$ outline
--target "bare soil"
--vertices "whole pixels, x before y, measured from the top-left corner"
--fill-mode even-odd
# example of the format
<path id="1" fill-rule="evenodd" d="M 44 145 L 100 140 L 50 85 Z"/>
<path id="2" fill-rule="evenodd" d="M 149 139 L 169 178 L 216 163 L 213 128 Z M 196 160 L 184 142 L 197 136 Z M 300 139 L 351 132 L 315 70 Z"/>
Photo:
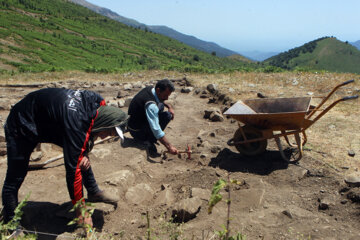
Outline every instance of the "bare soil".
<path id="1" fill-rule="evenodd" d="M 204 110 L 215 108 L 223 110 L 225 106 L 221 101 L 208 102 L 213 96 L 209 93 L 207 98 L 201 98 L 202 93 L 196 94 L 196 85 L 191 93 L 181 93 L 185 81 L 177 81 L 176 90 L 169 101 L 175 106 L 175 118 L 165 131 L 168 138 L 177 148 L 183 150 L 189 143 L 194 153 L 189 161 L 184 154 L 180 157 L 174 156 L 151 158 L 147 156 L 144 146 L 134 143 L 127 132 L 125 145 L 121 147 L 120 140 L 113 140 L 95 146 L 90 156 L 92 167 L 99 185 L 103 189 L 119 196 L 120 200 L 117 206 L 100 203 L 95 204 L 95 211 L 93 216 L 94 226 L 102 238 L 112 235 L 114 239 L 147 239 L 147 215 L 150 216 L 151 236 L 158 239 L 174 239 L 178 233 L 178 239 L 216 239 L 215 232 L 221 230 L 227 219 L 227 204 L 223 201 L 216 205 L 212 214 L 208 215 L 207 206 L 213 184 L 220 178 L 226 179 L 230 177 L 244 183 L 230 190 L 231 197 L 230 222 L 231 236 L 240 232 L 250 239 L 360 239 L 359 223 L 360 219 L 360 205 L 349 200 L 346 195 L 358 188 L 348 188 L 344 181 L 344 177 L 350 169 L 356 171 L 359 161 L 360 149 L 354 145 L 355 156 L 351 158 L 346 150 L 349 145 L 346 141 L 336 143 L 345 147 L 337 151 L 341 157 L 341 165 L 336 165 L 338 155 L 327 154 L 325 146 L 311 145 L 312 134 L 327 141 L 329 137 L 326 131 L 318 133 L 314 130 L 308 133 L 310 147 L 305 149 L 303 157 L 298 164 L 288 163 L 282 159 L 274 140 L 270 140 L 266 152 L 260 156 L 250 157 L 243 156 L 233 147 L 227 145 L 227 141 L 231 138 L 238 127 L 237 122 L 225 117 L 224 122 L 213 122 L 204 118 Z M 38 231 L 38 239 L 61 239 L 70 238 L 78 230 L 73 226 L 66 226 L 72 216 L 68 211 L 70 204 L 65 181 L 65 170 L 61 159 L 39 170 L 30 170 L 19 192 L 19 199 L 23 199 L 30 193 L 28 203 L 24 210 L 22 225 L 29 231 Z M 0 120 L 4 123 L 10 108 L 8 106 L 15 103 L 28 93 L 42 87 L 61 86 L 72 88 L 84 88 L 97 91 L 111 103 L 115 101 L 119 90 L 126 95 L 132 96 L 141 88 L 134 88 L 125 92 L 123 84 L 103 82 L 82 85 L 74 81 L 60 83 L 48 83 L 41 85 L 14 86 L 5 84 L 0 88 L 1 96 Z M 182 224 L 170 223 L 171 212 L 175 204 L 183 199 L 192 198 L 197 189 L 201 189 L 201 207 L 194 218 Z M 52 145 L 41 145 L 42 162 L 61 153 L 61 149 Z M 0 179 L 4 179 L 6 171 L 6 155 L 0 158 Z M 346 126 L 345 133 L 358 131 L 358 119 L 356 125 Z M 297 151 L 289 148 L 284 152 L 290 157 Z M 338 115 L 324 116 L 327 124 Z M 164 151 L 165 147 L 158 145 L 158 152 Z M 222 192 L 226 200 L 228 192 Z M 357 134 L 354 141 L 360 141 Z"/>

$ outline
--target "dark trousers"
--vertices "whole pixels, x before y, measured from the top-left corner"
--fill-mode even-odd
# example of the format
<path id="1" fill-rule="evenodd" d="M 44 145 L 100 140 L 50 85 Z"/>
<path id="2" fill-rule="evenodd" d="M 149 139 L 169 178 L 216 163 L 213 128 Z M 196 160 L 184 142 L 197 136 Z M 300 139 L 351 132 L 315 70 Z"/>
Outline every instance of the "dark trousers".
<path id="1" fill-rule="evenodd" d="M 148 123 L 149 122 L 145 122 L 142 127 L 141 129 L 135 129 L 137 130 L 131 129 L 129 129 L 129 131 L 132 137 L 137 140 L 144 141 L 148 141 L 152 143 L 155 143 L 157 140 L 153 134 Z M 172 118 L 172 114 L 171 113 L 167 111 L 162 111 L 164 112 L 159 112 L 159 123 L 162 130 L 164 130 Z"/>
<path id="2" fill-rule="evenodd" d="M 2 191 L 2 196 L 4 219 L 5 223 L 11 220 L 14 216 L 14 211 L 18 204 L 18 192 L 27 174 L 30 156 L 37 144 L 37 142 L 33 142 L 28 140 L 24 137 L 14 136 L 9 129 L 5 127 L 5 133 L 7 144 L 7 162 L 8 166 L 6 175 Z M 91 168 L 87 169 L 89 170 L 82 172 L 83 183 L 87 190 L 89 194 L 94 194 L 100 191 L 97 184 Z"/>

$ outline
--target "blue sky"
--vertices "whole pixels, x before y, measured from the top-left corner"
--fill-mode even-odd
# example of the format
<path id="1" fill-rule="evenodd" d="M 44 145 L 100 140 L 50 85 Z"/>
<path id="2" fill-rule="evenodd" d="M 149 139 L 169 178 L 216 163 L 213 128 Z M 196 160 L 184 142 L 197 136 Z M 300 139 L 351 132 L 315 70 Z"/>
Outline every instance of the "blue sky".
<path id="1" fill-rule="evenodd" d="M 148 25 L 164 25 L 185 34 L 194 36 L 202 40 L 214 42 L 223 47 L 239 52 L 253 51 L 272 52 L 282 52 L 302 45 L 308 42 L 324 36 L 333 36 L 342 41 L 354 42 L 360 40 L 360 0 L 86 0 L 93 4 L 110 9 L 120 15 Z"/>

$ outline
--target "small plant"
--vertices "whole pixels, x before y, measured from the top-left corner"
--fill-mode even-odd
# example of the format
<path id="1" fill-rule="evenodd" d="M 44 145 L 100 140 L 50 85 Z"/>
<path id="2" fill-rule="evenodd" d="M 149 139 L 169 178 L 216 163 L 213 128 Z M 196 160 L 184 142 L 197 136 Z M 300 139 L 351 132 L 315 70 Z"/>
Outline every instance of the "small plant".
<path id="1" fill-rule="evenodd" d="M 14 217 L 7 223 L 5 225 L 3 221 L 0 222 L 0 239 L 9 239 L 11 235 L 11 233 L 21 227 L 20 225 L 20 221 L 23 214 L 22 208 L 25 206 L 28 199 L 30 195 L 30 192 L 25 198 L 24 200 L 19 203 L 14 212 Z M 37 239 L 36 235 L 32 234 L 28 234 L 21 238 L 23 239 L 26 239 L 33 240 Z"/>
<path id="2" fill-rule="evenodd" d="M 216 233 L 219 237 L 219 240 L 245 240 L 246 236 L 241 233 L 238 233 L 234 236 L 229 236 L 230 234 L 230 212 L 231 200 L 230 195 L 231 197 L 230 189 L 231 185 L 237 185 L 242 184 L 242 183 L 236 180 L 231 180 L 228 174 L 228 180 L 219 179 L 214 185 L 212 191 L 208 206 L 208 214 L 211 214 L 214 206 L 223 199 L 223 197 L 220 193 L 220 189 L 221 190 L 225 188 L 228 194 L 228 198 L 226 199 L 227 207 L 227 214 L 226 225 L 227 226 L 223 225 L 223 230 L 221 231 L 216 231 Z"/>
<path id="3" fill-rule="evenodd" d="M 150 216 L 148 210 L 146 213 L 146 235 L 145 239 L 147 240 L 158 239 L 162 239 L 177 240 L 182 239 L 181 236 L 183 233 L 183 223 L 181 224 L 175 223 L 173 222 L 174 218 L 166 219 L 165 220 L 164 215 L 161 216 L 159 220 L 160 220 L 156 226 L 152 228 L 150 222 Z"/>
<path id="4" fill-rule="evenodd" d="M 84 223 L 84 219 L 92 216 L 94 211 L 93 204 L 89 203 L 86 203 L 83 198 L 76 203 L 70 211 L 71 212 L 79 211 L 81 213 L 80 217 L 77 217 L 68 223 L 68 225 L 78 224 L 78 226 L 84 229 L 88 240 L 95 232 L 95 229 L 89 224 Z"/>
<path id="5" fill-rule="evenodd" d="M 79 218 L 78 216 L 68 223 L 68 225 L 78 224 L 78 227 L 84 229 L 84 234 L 87 237 L 83 238 L 76 238 L 79 239 L 96 240 L 100 239 L 105 240 L 112 240 L 115 238 L 110 234 L 105 234 L 97 233 L 95 228 L 94 228 L 89 224 L 85 224 L 84 221 L 79 221 L 86 218 L 84 217 L 92 217 L 93 214 L 95 209 L 93 204 L 87 202 L 87 204 L 82 198 L 76 203 L 70 211 L 70 212 L 79 211 L 80 211 L 81 214 Z M 123 237 L 124 231 L 121 231 L 119 235 L 118 234 L 117 239 L 121 239 Z"/>

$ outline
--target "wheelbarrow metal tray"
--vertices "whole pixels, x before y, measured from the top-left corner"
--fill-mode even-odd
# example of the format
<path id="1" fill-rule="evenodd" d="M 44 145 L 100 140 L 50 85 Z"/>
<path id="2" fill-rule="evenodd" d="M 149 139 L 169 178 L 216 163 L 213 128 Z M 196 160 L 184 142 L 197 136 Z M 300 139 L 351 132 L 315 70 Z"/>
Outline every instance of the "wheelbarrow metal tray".
<path id="1" fill-rule="evenodd" d="M 306 113 L 309 111 L 311 97 L 296 97 L 294 98 L 274 98 L 252 99 L 237 102 L 224 113 L 224 115 L 228 115 L 233 118 L 243 123 L 260 129 L 283 130 L 294 130 L 301 129 L 303 125 Z"/>

